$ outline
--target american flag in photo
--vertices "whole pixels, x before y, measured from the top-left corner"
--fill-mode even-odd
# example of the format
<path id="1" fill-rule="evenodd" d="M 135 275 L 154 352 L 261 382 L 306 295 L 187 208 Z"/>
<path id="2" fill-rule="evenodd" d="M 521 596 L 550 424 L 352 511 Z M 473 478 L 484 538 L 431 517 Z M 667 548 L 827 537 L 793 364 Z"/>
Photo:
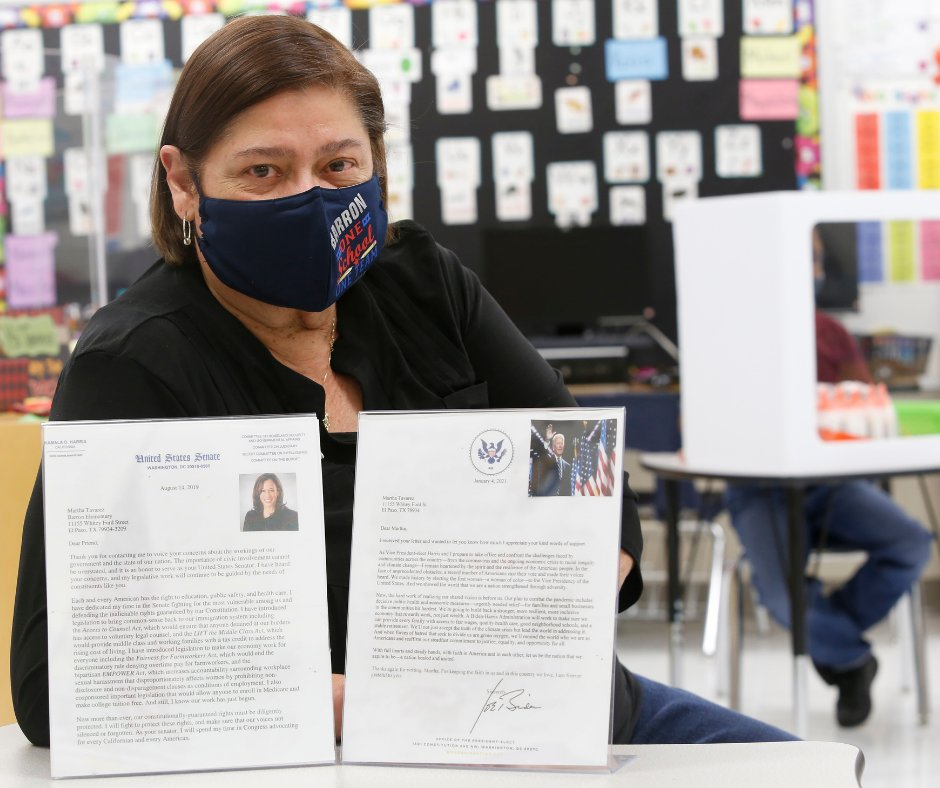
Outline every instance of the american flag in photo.
<path id="1" fill-rule="evenodd" d="M 577 454 L 574 460 L 572 476 L 572 495 L 587 496 L 609 496 L 613 494 L 617 446 L 617 427 L 615 419 L 597 421 L 593 428 L 583 434 L 577 441 Z"/>

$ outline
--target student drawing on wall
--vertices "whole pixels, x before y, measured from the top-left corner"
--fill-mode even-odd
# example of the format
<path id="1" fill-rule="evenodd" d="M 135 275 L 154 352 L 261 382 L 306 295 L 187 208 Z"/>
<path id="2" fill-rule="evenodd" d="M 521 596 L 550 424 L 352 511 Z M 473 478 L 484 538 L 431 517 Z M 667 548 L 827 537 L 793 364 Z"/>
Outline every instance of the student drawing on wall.
<path id="1" fill-rule="evenodd" d="M 252 492 L 252 508 L 245 514 L 242 531 L 295 531 L 299 529 L 297 512 L 286 506 L 282 484 L 278 476 L 272 473 L 263 473 L 256 479 Z"/>

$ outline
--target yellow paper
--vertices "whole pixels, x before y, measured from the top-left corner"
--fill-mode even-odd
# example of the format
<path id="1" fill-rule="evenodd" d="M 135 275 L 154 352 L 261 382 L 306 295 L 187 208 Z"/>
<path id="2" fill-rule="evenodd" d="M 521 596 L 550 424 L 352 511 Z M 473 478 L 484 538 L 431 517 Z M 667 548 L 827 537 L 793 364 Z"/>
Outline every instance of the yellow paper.
<path id="1" fill-rule="evenodd" d="M 916 120 L 918 175 L 918 187 L 922 189 L 940 189 L 940 111 L 934 110 L 925 110 L 917 113 Z"/>
<path id="2" fill-rule="evenodd" d="M 887 223 L 887 229 L 889 272 L 890 282 L 913 282 L 916 274 L 915 257 L 915 227 L 913 221 L 892 221 Z"/>
<path id="3" fill-rule="evenodd" d="M 54 152 L 53 122 L 49 119 L 18 119 L 2 121 L 2 154 L 4 158 L 33 155 L 51 157 Z"/>
<path id="4" fill-rule="evenodd" d="M 741 40 L 741 76 L 745 78 L 798 78 L 801 74 L 801 64 L 800 60 L 801 46 L 798 37 L 794 36 L 744 36 Z"/>

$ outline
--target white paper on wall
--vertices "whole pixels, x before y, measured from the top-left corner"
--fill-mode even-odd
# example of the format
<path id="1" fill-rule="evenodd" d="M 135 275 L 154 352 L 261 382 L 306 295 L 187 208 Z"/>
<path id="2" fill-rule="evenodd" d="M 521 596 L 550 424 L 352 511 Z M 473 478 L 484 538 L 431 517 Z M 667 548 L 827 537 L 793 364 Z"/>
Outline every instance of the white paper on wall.
<path id="1" fill-rule="evenodd" d="M 497 45 L 501 48 L 515 46 L 532 49 L 538 45 L 538 9 L 536 0 L 496 0 Z"/>
<path id="2" fill-rule="evenodd" d="M 181 43 L 182 57 L 184 64 L 200 44 L 225 24 L 225 19 L 223 15 L 218 13 L 187 15 L 182 17 L 180 26 L 181 32 Z"/>
<path id="3" fill-rule="evenodd" d="M 541 79 L 535 75 L 526 76 L 518 75 L 490 75 L 486 80 L 487 106 L 491 111 L 537 109 L 542 106 L 542 86 Z"/>
<path id="4" fill-rule="evenodd" d="M 495 132 L 492 137 L 493 175 L 494 181 L 531 182 L 534 178 L 535 172 L 533 135 L 525 130 L 515 132 Z"/>
<path id="5" fill-rule="evenodd" d="M 612 186 L 609 191 L 609 199 L 610 221 L 612 225 L 641 225 L 646 223 L 646 202 L 645 189 L 640 186 Z"/>
<path id="6" fill-rule="evenodd" d="M 657 133 L 656 141 L 657 177 L 662 182 L 681 179 L 697 182 L 702 179 L 702 145 L 700 132 L 695 131 L 669 131 Z"/>
<path id="7" fill-rule="evenodd" d="M 79 71 L 91 71 L 99 73 L 105 69 L 105 55 L 103 29 L 101 25 L 96 23 L 64 25 L 60 31 L 61 68 L 64 73 Z"/>
<path id="8" fill-rule="evenodd" d="M 557 225 L 561 227 L 589 226 L 592 215 L 598 208 L 598 190 L 596 164 L 592 161 L 549 162 L 546 169 L 549 212 L 553 214 Z"/>
<path id="9" fill-rule="evenodd" d="M 746 34 L 759 35 L 790 34 L 793 30 L 794 13 L 793 0 L 743 0 L 743 29 Z"/>
<path id="10" fill-rule="evenodd" d="M 760 130 L 759 126 L 752 124 L 735 124 L 733 125 L 720 125 L 715 128 L 716 174 L 720 177 L 759 177 L 762 173 L 762 150 Z"/>
<path id="11" fill-rule="evenodd" d="M 663 218 L 668 222 L 673 221 L 673 211 L 676 203 L 686 200 L 697 199 L 698 195 L 698 181 L 681 177 L 676 177 L 662 183 L 663 195 Z"/>
<path id="12" fill-rule="evenodd" d="M 436 48 L 469 46 L 476 47 L 478 43 L 477 0 L 436 0 L 431 6 L 432 46 Z"/>
<path id="13" fill-rule="evenodd" d="M 40 30 L 33 28 L 5 30 L 0 34 L 0 66 L 9 91 L 15 93 L 29 93 L 38 89 L 40 80 L 44 73 L 44 60 L 42 34 Z"/>
<path id="14" fill-rule="evenodd" d="M 684 79 L 688 81 L 704 81 L 717 80 L 719 73 L 717 40 L 711 37 L 703 36 L 690 36 L 682 39 L 681 47 L 682 51 L 682 74 Z"/>
<path id="15" fill-rule="evenodd" d="M 25 197 L 9 203 L 13 234 L 18 236 L 39 235 L 45 232 L 44 199 L 40 197 L 29 198 Z"/>
<path id="16" fill-rule="evenodd" d="M 92 223 L 89 197 L 86 195 L 69 195 L 67 199 L 68 207 L 69 231 L 71 235 L 81 237 L 88 236 L 92 231 Z"/>
<path id="17" fill-rule="evenodd" d="M 477 189 L 481 183 L 481 151 L 480 140 L 475 137 L 442 137 L 435 142 L 435 154 L 437 169 L 437 184 L 443 190 L 455 191 L 466 188 Z"/>
<path id="18" fill-rule="evenodd" d="M 535 48 L 523 46 L 500 46 L 498 50 L 499 62 L 499 74 L 506 76 L 527 76 L 535 74 L 536 68 Z"/>
<path id="19" fill-rule="evenodd" d="M 622 80 L 614 83 L 615 115 L 618 123 L 622 125 L 642 125 L 649 124 L 652 119 L 652 102 L 650 81 L 645 80 Z"/>
<path id="20" fill-rule="evenodd" d="M 436 108 L 440 114 L 468 114 L 473 110 L 472 99 L 472 77 L 470 73 L 453 72 L 439 74 L 435 76 Z"/>
<path id="21" fill-rule="evenodd" d="M 724 32 L 723 0 L 678 0 L 679 36 L 701 35 L 716 37 L 722 36 Z"/>
<path id="22" fill-rule="evenodd" d="M 569 134 L 590 132 L 593 128 L 592 97 L 590 88 L 582 86 L 557 88 L 555 92 L 555 102 L 556 124 L 557 131 L 562 134 Z"/>
<path id="23" fill-rule="evenodd" d="M 644 183 L 650 179 L 650 158 L 648 133 L 641 131 L 611 131 L 605 133 L 603 139 L 604 161 L 604 179 L 610 183 Z"/>
<path id="24" fill-rule="evenodd" d="M 5 186 L 7 201 L 14 202 L 36 200 L 43 201 L 47 195 L 47 172 L 46 159 L 41 156 L 14 156 L 7 158 L 5 165 Z"/>
<path id="25" fill-rule="evenodd" d="M 532 219 L 532 191 L 530 182 L 508 181 L 495 183 L 495 211 L 498 221 L 526 221 Z"/>
<path id="26" fill-rule="evenodd" d="M 386 101 L 385 109 L 386 131 L 384 136 L 386 145 L 391 146 L 409 144 L 411 139 L 410 134 L 411 129 L 410 108 L 406 105 L 398 104 Z M 385 98 L 383 91 L 383 99 Z"/>
<path id="27" fill-rule="evenodd" d="M 327 8 L 312 9 L 307 12 L 307 20 L 329 32 L 349 49 L 353 49 L 352 20 L 352 13 L 350 8 L 343 6 L 335 6 Z"/>
<path id="28" fill-rule="evenodd" d="M 140 65 L 163 61 L 165 57 L 165 51 L 164 32 L 162 22 L 158 19 L 131 19 L 120 22 L 120 49 L 122 62 L 131 65 Z"/>
<path id="29" fill-rule="evenodd" d="M 596 39 L 595 20 L 595 0 L 552 0 L 551 8 L 552 18 L 552 37 L 554 45 L 568 47 L 593 45 Z"/>
<path id="30" fill-rule="evenodd" d="M 659 30 L 658 0 L 613 0 L 613 37 L 617 39 L 637 39 L 654 38 L 658 36 Z"/>
<path id="31" fill-rule="evenodd" d="M 441 189 L 441 215 L 442 223 L 446 225 L 457 225 L 474 224 L 478 221 L 477 198 L 476 188 L 454 186 Z"/>
<path id="32" fill-rule="evenodd" d="M 414 10 L 412 6 L 405 3 L 400 4 L 373 6 L 369 8 L 369 47 L 375 49 L 410 49 L 415 46 L 414 23 Z"/>

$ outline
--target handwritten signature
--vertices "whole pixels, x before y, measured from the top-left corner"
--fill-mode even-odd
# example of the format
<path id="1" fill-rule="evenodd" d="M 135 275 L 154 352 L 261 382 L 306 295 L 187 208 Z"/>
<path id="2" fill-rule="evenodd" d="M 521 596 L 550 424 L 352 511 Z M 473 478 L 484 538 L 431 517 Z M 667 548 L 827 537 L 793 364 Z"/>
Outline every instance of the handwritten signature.
<path id="1" fill-rule="evenodd" d="M 486 699 L 470 731 L 471 734 L 484 714 L 490 712 L 506 711 L 510 712 L 539 709 L 542 707 L 531 704 L 527 701 L 523 703 L 520 698 L 528 691 L 524 688 L 507 690 L 499 690 L 504 679 L 500 678 L 493 689 L 489 691 Z"/>

